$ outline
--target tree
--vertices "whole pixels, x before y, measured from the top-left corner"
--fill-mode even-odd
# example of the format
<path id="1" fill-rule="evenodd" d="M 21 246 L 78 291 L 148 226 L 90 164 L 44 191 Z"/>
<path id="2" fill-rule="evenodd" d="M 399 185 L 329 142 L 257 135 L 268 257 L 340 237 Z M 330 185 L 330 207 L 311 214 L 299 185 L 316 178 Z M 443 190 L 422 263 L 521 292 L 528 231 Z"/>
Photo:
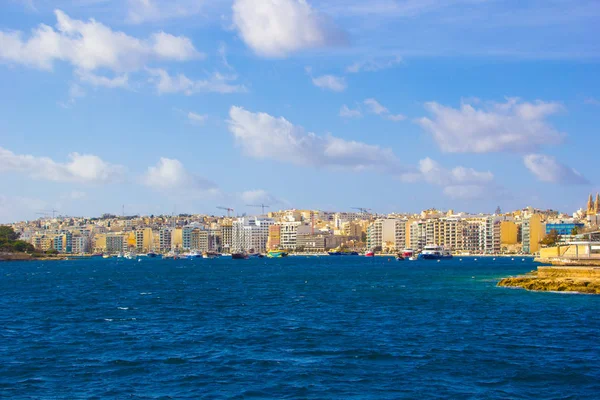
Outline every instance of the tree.
<path id="1" fill-rule="evenodd" d="M 0 226 L 0 242 L 10 242 L 14 241 L 18 239 L 20 235 L 19 234 L 15 232 L 13 228 L 9 226 Z"/>
<path id="2" fill-rule="evenodd" d="M 557 244 L 560 240 L 560 236 L 558 233 L 558 231 L 553 229 L 546 235 L 542 241 L 540 241 L 540 244 L 548 246 L 553 246 Z"/>
<path id="3" fill-rule="evenodd" d="M 574 236 L 579 234 L 579 227 L 576 226 L 572 229 L 571 234 L 572 235 Z"/>

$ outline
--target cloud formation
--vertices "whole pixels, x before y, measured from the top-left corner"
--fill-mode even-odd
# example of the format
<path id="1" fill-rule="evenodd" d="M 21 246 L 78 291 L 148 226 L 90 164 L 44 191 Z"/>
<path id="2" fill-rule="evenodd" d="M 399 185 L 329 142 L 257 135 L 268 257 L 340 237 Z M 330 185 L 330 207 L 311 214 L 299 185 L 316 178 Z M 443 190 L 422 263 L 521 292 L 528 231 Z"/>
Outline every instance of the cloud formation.
<path id="1" fill-rule="evenodd" d="M 243 202 L 247 205 L 262 205 L 260 204 L 271 205 L 281 203 L 281 201 L 274 196 L 268 192 L 262 189 L 256 189 L 252 190 L 244 191 L 240 196 Z"/>
<path id="2" fill-rule="evenodd" d="M 167 193 L 175 191 L 179 194 L 192 195 L 209 195 L 219 193 L 218 186 L 213 182 L 187 171 L 184 166 L 179 160 L 166 158 L 162 157 L 155 166 L 150 166 L 142 179 L 143 184 L 155 190 Z"/>
<path id="3" fill-rule="evenodd" d="M 540 154 L 530 154 L 525 156 L 523 160 L 526 167 L 529 171 L 535 175 L 537 179 L 543 182 L 573 185 L 584 184 L 588 184 L 589 182 L 580 172 L 559 162 L 553 157 Z"/>
<path id="4" fill-rule="evenodd" d="M 0 173 L 6 173 L 13 172 L 23 174 L 34 179 L 62 182 L 93 183 L 97 184 L 117 182 L 124 178 L 125 168 L 121 166 L 108 163 L 97 156 L 75 153 L 71 153 L 68 157 L 69 161 L 65 163 L 59 163 L 47 157 L 37 157 L 30 155 L 18 155 L 6 149 L 0 147 Z"/>
<path id="5" fill-rule="evenodd" d="M 337 92 L 343 92 L 347 88 L 347 84 L 345 78 L 332 75 L 325 75 L 317 77 L 312 77 L 312 81 L 314 85 L 320 88 L 329 90 Z"/>
<path id="6" fill-rule="evenodd" d="M 182 36 L 175 36 L 162 32 L 153 33 L 148 39 L 140 39 L 111 29 L 91 18 L 88 22 L 70 18 L 67 14 L 60 10 L 55 10 L 57 20 L 56 29 L 44 24 L 38 26 L 26 40 L 21 32 L 9 31 L 0 31 L 0 61 L 24 65 L 35 68 L 51 70 L 55 61 L 63 61 L 72 64 L 77 70 L 88 71 L 106 69 L 119 73 L 138 70 L 151 61 L 182 61 L 204 57 L 195 48 L 189 38 Z"/>
<path id="7" fill-rule="evenodd" d="M 559 143 L 564 135 L 551 126 L 545 119 L 557 113 L 563 109 L 559 103 L 537 101 L 532 103 L 524 102 L 517 98 L 508 98 L 505 103 L 488 102 L 479 108 L 464 101 L 459 109 L 445 106 L 435 102 L 429 102 L 425 104 L 426 110 L 431 114 L 431 118 L 422 118 L 416 121 L 421 127 L 431 134 L 443 152 L 482 153 L 508 151 L 524 152 L 536 149 L 543 145 Z"/>
<path id="8" fill-rule="evenodd" d="M 406 116 L 399 114 L 391 114 L 389 109 L 380 104 L 375 98 L 369 98 L 364 100 L 365 105 L 371 113 L 381 116 L 383 118 L 393 121 L 401 121 L 406 119 Z"/>
<path id="9" fill-rule="evenodd" d="M 247 92 L 247 88 L 243 85 L 231 83 L 237 79 L 236 75 L 229 76 L 218 73 L 213 74 L 210 78 L 201 80 L 193 80 L 182 74 L 172 76 L 166 70 L 158 68 L 154 69 L 146 69 L 152 77 L 150 81 L 155 85 L 159 94 L 172 93 L 183 93 L 188 96 L 198 93 L 219 93 L 223 94 L 238 93 L 242 93 Z"/>
<path id="10" fill-rule="evenodd" d="M 402 57 L 395 55 L 397 56 L 385 57 L 380 57 L 369 59 L 370 60 L 356 62 L 346 68 L 347 73 L 371 72 L 374 72 L 386 69 L 392 68 L 402 63 Z"/>
<path id="11" fill-rule="evenodd" d="M 359 108 L 355 109 L 350 109 L 347 105 L 343 105 L 340 109 L 339 116 L 345 118 L 358 118 L 362 116 L 362 113 Z"/>
<path id="12" fill-rule="evenodd" d="M 483 172 L 470 168 L 459 166 L 452 169 L 443 168 L 439 163 L 429 158 L 420 160 L 417 172 L 408 173 L 401 175 L 401 179 L 405 182 L 416 182 L 423 181 L 430 184 L 443 187 L 444 194 L 451 198 L 462 199 L 472 199 L 482 197 L 485 193 L 489 194 L 493 189 L 494 175 L 489 171 Z"/>
<path id="13" fill-rule="evenodd" d="M 241 107 L 233 106 L 230 110 L 229 129 L 244 152 L 248 156 L 260 159 L 269 159 L 303 166 L 326 167 L 355 170 L 371 169 L 387 172 L 401 172 L 400 162 L 390 149 L 355 141 L 348 141 L 331 135 L 321 136 L 311 132 L 306 132 L 302 127 L 294 125 L 283 117 L 277 118 L 265 113 L 255 113 L 248 111 Z"/>
<path id="14" fill-rule="evenodd" d="M 344 43 L 346 37 L 328 18 L 313 9 L 306 0 L 235 0 L 232 7 L 233 13 L 233 22 L 240 35 L 241 39 L 257 54 L 264 57 L 280 58 L 301 50 L 335 45 Z"/>

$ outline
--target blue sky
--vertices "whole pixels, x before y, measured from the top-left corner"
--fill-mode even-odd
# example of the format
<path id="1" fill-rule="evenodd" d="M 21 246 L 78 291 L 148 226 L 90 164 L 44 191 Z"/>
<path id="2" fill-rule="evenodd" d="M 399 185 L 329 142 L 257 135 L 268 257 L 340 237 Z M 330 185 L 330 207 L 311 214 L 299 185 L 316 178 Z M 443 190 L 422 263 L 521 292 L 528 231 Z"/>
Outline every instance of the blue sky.
<path id="1" fill-rule="evenodd" d="M 367 207 L 379 212 L 414 212 L 430 207 L 475 212 L 493 212 L 498 205 L 507 210 L 529 206 L 572 212 L 584 205 L 588 194 L 599 190 L 596 156 L 600 147 L 600 53 L 599 2 L 583 0 L 379 0 L 367 2 L 355 0 L 212 0 L 128 0 L 7 0 L 0 7 L 0 155 L 0 222 L 35 218 L 37 211 L 54 208 L 67 215 L 97 215 L 105 212 L 151 214 L 178 212 L 219 213 L 215 206 L 232 206 L 239 212 L 256 212 L 245 204 L 270 204 L 275 208 L 314 208 L 336 210 Z"/>

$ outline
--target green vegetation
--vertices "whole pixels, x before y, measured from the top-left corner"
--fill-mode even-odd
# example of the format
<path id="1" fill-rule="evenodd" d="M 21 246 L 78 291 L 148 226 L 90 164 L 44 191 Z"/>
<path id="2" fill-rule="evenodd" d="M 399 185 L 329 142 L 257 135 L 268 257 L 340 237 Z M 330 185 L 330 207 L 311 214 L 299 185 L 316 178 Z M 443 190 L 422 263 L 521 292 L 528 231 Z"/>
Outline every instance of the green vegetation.
<path id="1" fill-rule="evenodd" d="M 13 228 L 8 226 L 0 226 L 0 252 L 18 253 L 33 252 L 35 248 L 30 243 L 20 240 L 19 239 L 19 234 L 15 232 Z"/>
<path id="2" fill-rule="evenodd" d="M 561 237 L 560 236 L 557 231 L 553 229 L 544 238 L 540 243 L 541 244 L 549 247 L 554 246 L 559 242 Z"/>

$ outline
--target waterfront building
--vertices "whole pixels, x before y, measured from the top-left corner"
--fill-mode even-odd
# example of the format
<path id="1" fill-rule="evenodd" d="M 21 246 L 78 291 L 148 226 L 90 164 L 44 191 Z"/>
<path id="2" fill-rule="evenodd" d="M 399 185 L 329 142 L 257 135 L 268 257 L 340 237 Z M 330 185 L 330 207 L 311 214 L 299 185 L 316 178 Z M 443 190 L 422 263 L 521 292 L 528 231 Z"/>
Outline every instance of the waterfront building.
<path id="1" fill-rule="evenodd" d="M 160 252 L 163 253 L 169 252 L 172 249 L 173 233 L 172 229 L 168 228 L 161 228 L 159 231 L 159 242 L 158 247 Z"/>
<path id="2" fill-rule="evenodd" d="M 230 220 L 223 223 L 221 227 L 221 243 L 222 251 L 228 253 L 231 251 L 233 238 L 233 228 Z"/>
<path id="3" fill-rule="evenodd" d="M 281 225 L 277 224 L 276 224 L 269 227 L 269 233 L 267 243 L 267 250 L 275 250 L 280 248 L 281 242 Z"/>
<path id="4" fill-rule="evenodd" d="M 266 251 L 269 232 L 269 227 L 275 223 L 273 219 L 256 217 L 244 217 L 236 219 L 233 223 L 232 236 L 232 251 L 248 251 L 252 250 L 256 252 L 262 252 Z"/>
<path id="5" fill-rule="evenodd" d="M 545 229 L 545 233 L 546 235 L 555 230 L 559 235 L 564 236 L 569 236 L 577 234 L 576 232 L 581 232 L 585 226 L 583 223 L 579 223 L 574 221 L 551 221 L 546 224 Z"/>
<path id="6" fill-rule="evenodd" d="M 500 238 L 501 246 L 505 247 L 517 245 L 518 241 L 518 233 L 519 229 L 517 224 L 513 221 L 500 221 Z"/>
<path id="7" fill-rule="evenodd" d="M 522 228 L 522 234 L 523 252 L 526 253 L 533 254 L 538 252 L 540 248 L 540 243 L 545 236 L 545 225 L 542 220 L 542 216 L 539 214 L 534 214 L 523 221 Z"/>
<path id="8" fill-rule="evenodd" d="M 109 234 L 105 236 L 105 244 L 106 242 L 105 248 L 101 251 L 105 251 L 110 254 L 114 254 L 118 253 L 123 252 L 127 249 L 127 236 L 120 234 Z"/>
<path id="9" fill-rule="evenodd" d="M 194 251 L 204 252 L 209 251 L 209 231 L 202 227 L 196 228 L 191 231 L 190 238 L 190 242 L 191 250 Z"/>
<path id="10" fill-rule="evenodd" d="M 140 228 L 135 231 L 136 239 L 136 245 L 135 245 L 137 253 L 143 253 L 148 252 L 154 249 L 154 239 L 153 230 L 150 228 Z"/>
<path id="11" fill-rule="evenodd" d="M 53 237 L 52 242 L 52 249 L 58 252 L 63 252 L 64 250 L 64 236 L 62 235 L 57 235 Z"/>
<path id="12" fill-rule="evenodd" d="M 79 236 L 77 235 L 72 237 L 72 253 L 75 254 L 81 254 L 88 253 L 89 251 L 89 240 L 88 238 L 84 236 Z"/>
<path id="13" fill-rule="evenodd" d="M 367 227 L 367 249 L 381 249 L 386 252 L 393 251 L 399 251 L 405 248 L 406 242 L 406 231 L 407 221 L 403 219 L 377 219 Z"/>

